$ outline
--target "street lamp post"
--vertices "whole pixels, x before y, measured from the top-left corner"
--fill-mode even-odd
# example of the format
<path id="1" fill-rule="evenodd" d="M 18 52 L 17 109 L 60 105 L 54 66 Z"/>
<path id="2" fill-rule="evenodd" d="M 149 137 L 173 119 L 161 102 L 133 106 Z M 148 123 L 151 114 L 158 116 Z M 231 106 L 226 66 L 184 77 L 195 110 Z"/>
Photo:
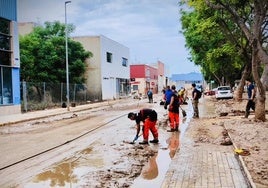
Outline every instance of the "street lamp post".
<path id="1" fill-rule="evenodd" d="M 66 1 L 65 4 L 65 39 L 66 55 L 66 88 L 67 92 L 66 96 L 67 100 L 67 108 L 68 112 L 70 110 L 69 103 L 69 73 L 68 58 L 68 36 L 67 21 L 67 16 L 66 5 L 69 3 L 71 3 L 71 1 Z"/>

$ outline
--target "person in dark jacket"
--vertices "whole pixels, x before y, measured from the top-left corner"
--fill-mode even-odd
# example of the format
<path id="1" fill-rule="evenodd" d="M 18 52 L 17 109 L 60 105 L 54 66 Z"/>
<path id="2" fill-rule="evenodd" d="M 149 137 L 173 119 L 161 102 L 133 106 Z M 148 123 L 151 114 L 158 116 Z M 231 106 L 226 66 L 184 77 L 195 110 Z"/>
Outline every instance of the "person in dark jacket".
<path id="1" fill-rule="evenodd" d="M 136 121 L 137 131 L 134 140 L 135 141 L 138 139 L 140 130 L 141 122 L 143 122 L 143 141 L 141 142 L 138 143 L 140 144 L 148 144 L 149 133 L 149 129 L 153 135 L 154 139 L 149 141 L 151 142 L 149 143 L 157 143 L 159 142 L 158 137 L 158 131 L 156 127 L 157 117 L 157 112 L 152 109 L 150 109 L 144 108 L 139 111 L 139 113 L 135 113 L 131 112 L 128 114 L 128 118 L 131 120 L 135 120 Z"/>
<path id="2" fill-rule="evenodd" d="M 151 89 L 149 89 L 147 93 L 148 99 L 149 99 L 149 103 L 153 103 L 153 93 Z"/>
<path id="3" fill-rule="evenodd" d="M 247 79 L 246 81 L 247 91 L 248 97 L 248 101 L 246 107 L 245 114 L 245 118 L 249 118 L 248 117 L 250 113 L 250 109 L 253 109 L 251 110 L 255 111 L 255 104 L 254 99 L 256 94 L 255 93 L 255 89 L 253 84 Z"/>
<path id="4" fill-rule="evenodd" d="M 169 132 L 179 131 L 179 106 L 180 104 L 178 94 L 176 90 L 176 89 L 175 85 L 172 85 L 171 89 L 173 94 L 172 94 L 168 110 L 170 111 L 168 113 L 170 125 L 170 130 L 167 131 Z"/>
<path id="5" fill-rule="evenodd" d="M 199 118 L 199 114 L 198 103 L 199 102 L 198 93 L 196 86 L 196 85 L 194 82 L 192 85 L 193 90 L 192 93 L 192 102 L 194 113 L 193 118 Z"/>

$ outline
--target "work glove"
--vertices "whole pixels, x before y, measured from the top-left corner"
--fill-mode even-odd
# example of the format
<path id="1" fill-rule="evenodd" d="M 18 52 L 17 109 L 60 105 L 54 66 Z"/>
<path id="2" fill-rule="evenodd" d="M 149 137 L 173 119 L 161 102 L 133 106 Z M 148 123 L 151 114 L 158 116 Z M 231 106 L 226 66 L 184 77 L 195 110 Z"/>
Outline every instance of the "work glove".
<path id="1" fill-rule="evenodd" d="M 135 142 L 139 137 L 137 134 L 134 139 Z"/>
<path id="2" fill-rule="evenodd" d="M 164 105 L 164 109 L 166 110 L 167 109 L 167 105 L 165 103 Z"/>

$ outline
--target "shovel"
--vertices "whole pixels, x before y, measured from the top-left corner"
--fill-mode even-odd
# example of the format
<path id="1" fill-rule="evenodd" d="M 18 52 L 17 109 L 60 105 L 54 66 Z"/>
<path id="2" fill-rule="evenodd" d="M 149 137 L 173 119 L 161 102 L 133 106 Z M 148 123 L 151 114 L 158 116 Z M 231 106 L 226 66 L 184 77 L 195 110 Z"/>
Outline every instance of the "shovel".
<path id="1" fill-rule="evenodd" d="M 183 117 L 186 117 L 187 115 L 185 110 L 180 107 L 182 111 Z"/>
<path id="2" fill-rule="evenodd" d="M 128 143 L 130 144 L 135 144 L 136 140 L 135 139 L 131 142 Z M 138 138 L 142 135 L 141 133 L 139 136 L 138 134 Z"/>

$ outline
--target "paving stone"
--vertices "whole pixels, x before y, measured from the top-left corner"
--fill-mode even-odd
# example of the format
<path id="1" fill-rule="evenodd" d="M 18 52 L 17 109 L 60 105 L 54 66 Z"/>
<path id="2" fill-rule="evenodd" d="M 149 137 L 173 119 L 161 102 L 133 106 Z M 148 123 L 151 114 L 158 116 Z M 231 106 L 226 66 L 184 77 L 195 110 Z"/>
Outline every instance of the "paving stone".
<path id="1" fill-rule="evenodd" d="M 244 188 L 249 187 L 245 177 L 243 176 L 243 172 L 238 162 L 233 153 L 224 152 L 218 151 L 211 151 L 200 149 L 195 148 L 195 150 L 185 149 L 182 145 L 180 151 L 177 152 L 170 165 L 170 167 L 166 175 L 161 188 L 213 188 Z"/>

